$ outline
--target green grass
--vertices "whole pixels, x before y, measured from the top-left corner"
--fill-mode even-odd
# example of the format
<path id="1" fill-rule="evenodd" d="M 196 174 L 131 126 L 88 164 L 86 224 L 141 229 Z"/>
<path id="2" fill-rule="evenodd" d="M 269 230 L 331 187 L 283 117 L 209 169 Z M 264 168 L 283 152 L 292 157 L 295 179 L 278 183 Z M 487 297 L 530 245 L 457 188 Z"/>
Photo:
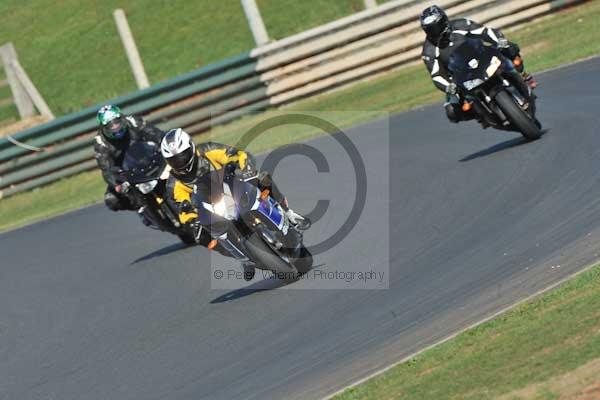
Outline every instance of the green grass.
<path id="1" fill-rule="evenodd" d="M 403 111 L 419 105 L 441 100 L 441 94 L 434 89 L 424 68 L 420 65 L 395 71 L 377 79 L 363 82 L 333 93 L 316 97 L 285 107 L 283 111 L 348 111 L 330 114 L 330 122 L 340 127 L 345 127 L 391 113 Z M 510 37 L 520 43 L 523 49 L 528 69 L 534 71 L 558 65 L 600 53 L 600 29 L 596 23 L 600 16 L 600 1 L 595 1 L 566 11 L 523 29 L 510 33 Z M 70 196 L 55 189 L 56 184 L 63 188 L 81 178 L 70 178 L 64 181 L 40 189 L 35 192 L 17 195 L 0 201 L 0 230 L 26 223 L 44 216 L 50 216 L 90 202 L 88 194 Z M 260 151 L 293 141 L 302 141 L 321 133 L 300 125 L 272 130 L 251 147 L 251 151 Z M 216 127 L 211 133 L 211 139 L 235 145 L 241 134 L 261 120 L 281 112 L 273 109 L 262 114 L 246 117 L 227 125 Z M 22 195 L 39 204 L 32 215 L 19 211 Z M 104 185 L 97 174 L 91 174 L 96 179 L 93 193 L 100 193 Z M 46 210 L 46 199 L 50 195 L 58 201 L 55 207 Z"/>
<path id="2" fill-rule="evenodd" d="M 415 399 L 491 399 L 535 383 L 549 383 L 593 360 L 600 358 L 600 267 L 595 267 L 558 288 L 527 302 L 496 318 L 463 333 L 451 340 L 433 348 L 371 380 L 336 397 L 335 400 Z M 557 399 L 560 393 L 542 385 L 529 398 Z M 511 398 L 522 398 L 519 396 L 507 396 Z"/>
<path id="3" fill-rule="evenodd" d="M 4 105 L 0 104 L 0 129 L 3 125 L 12 123 L 17 121 L 19 116 L 15 104 L 6 104 Z M 0 86 L 0 101 L 7 99 L 12 97 L 12 93 L 9 86 Z M 0 80 L 5 80 L 6 78 L 4 68 L 0 67 Z"/>
<path id="4" fill-rule="evenodd" d="M 0 212 L 1 230 L 11 229 L 19 226 L 24 222 L 31 222 L 39 220 L 90 204 L 97 202 L 101 198 L 106 186 L 103 182 L 99 172 L 94 171 L 77 175 L 69 179 L 62 180 L 47 186 L 4 199 L 0 200 Z"/>
<path id="5" fill-rule="evenodd" d="M 10 41 L 14 43 L 21 62 L 56 116 L 75 111 L 113 97 L 137 90 L 136 86 L 117 32 L 112 13 L 115 8 L 124 8 L 150 81 L 154 83 L 252 49 L 254 42 L 239 0 L 130 0 L 126 2 L 117 0 L 2 0 L 0 4 L 0 44 Z M 362 0 L 262 0 L 259 5 L 264 8 L 263 17 L 273 37 L 279 38 L 338 18 L 355 11 Z"/>
<path id="6" fill-rule="evenodd" d="M 16 106 L 13 104 L 8 104 L 6 105 L 0 105 L 0 130 L 3 126 L 19 121 L 19 115 Z M 0 101 L 10 96 L 0 95 Z"/>
<path id="7" fill-rule="evenodd" d="M 263 17 L 268 33 L 272 39 L 280 39 L 303 31 L 356 12 L 364 9 L 364 0 L 340 0 L 336 1 L 326 0 L 299 1 L 297 0 L 257 0 L 257 3 Z"/>
<path id="8" fill-rule="evenodd" d="M 18 116 L 18 111 L 14 105 L 10 105 L 2 106 L 0 104 L 0 130 L 4 126 L 9 125 L 18 121 L 19 117 Z"/>
<path id="9" fill-rule="evenodd" d="M 95 1 L 89 0 L 3 0 L 0 4 L 0 42 L 13 41 L 22 64 L 55 114 L 60 115 L 78 110 L 106 99 L 136 90 L 136 86 L 114 23 L 112 11 L 120 6 L 125 10 L 151 82 L 156 82 L 252 48 L 252 41 L 239 0 L 202 1 L 170 0 L 132 0 L 125 2 L 114 0 Z"/>

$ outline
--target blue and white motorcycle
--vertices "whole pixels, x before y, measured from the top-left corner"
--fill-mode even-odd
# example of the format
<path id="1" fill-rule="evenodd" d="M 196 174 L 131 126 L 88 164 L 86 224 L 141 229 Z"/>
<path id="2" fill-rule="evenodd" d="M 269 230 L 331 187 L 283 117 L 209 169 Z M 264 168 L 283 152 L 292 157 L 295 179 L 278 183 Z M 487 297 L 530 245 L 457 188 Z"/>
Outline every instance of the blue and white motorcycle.
<path id="1" fill-rule="evenodd" d="M 195 187 L 191 202 L 198 211 L 198 221 L 201 226 L 208 228 L 214 240 L 208 247 L 213 248 L 218 244 L 233 257 L 241 261 L 253 261 L 257 268 L 272 271 L 279 277 L 293 278 L 310 270 L 313 263 L 312 255 L 304 245 L 302 233 L 291 224 L 280 205 L 271 197 L 268 190 L 261 191 L 256 185 L 256 177 L 245 179 L 240 175 L 227 169 L 221 169 L 207 173 Z"/>

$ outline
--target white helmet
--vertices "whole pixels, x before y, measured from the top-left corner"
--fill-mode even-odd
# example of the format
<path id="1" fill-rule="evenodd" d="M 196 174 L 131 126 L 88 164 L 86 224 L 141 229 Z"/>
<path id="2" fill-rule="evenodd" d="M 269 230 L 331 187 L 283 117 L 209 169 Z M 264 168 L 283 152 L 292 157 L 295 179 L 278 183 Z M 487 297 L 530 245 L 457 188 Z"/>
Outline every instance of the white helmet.
<path id="1" fill-rule="evenodd" d="M 169 130 L 164 136 L 161 143 L 161 152 L 166 161 L 171 167 L 174 173 L 182 177 L 186 177 L 193 180 L 197 164 L 197 158 L 195 145 L 190 135 L 180 128 Z"/>

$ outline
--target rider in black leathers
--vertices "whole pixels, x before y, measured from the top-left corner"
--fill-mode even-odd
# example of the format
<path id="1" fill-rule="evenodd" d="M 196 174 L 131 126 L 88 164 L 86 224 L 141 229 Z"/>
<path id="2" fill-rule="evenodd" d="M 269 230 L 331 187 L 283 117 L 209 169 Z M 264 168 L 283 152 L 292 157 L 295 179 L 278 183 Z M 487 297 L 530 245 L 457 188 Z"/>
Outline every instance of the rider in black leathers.
<path id="1" fill-rule="evenodd" d="M 497 47 L 509 60 L 513 60 L 514 66 L 514 73 L 520 73 L 531 88 L 535 88 L 537 84 L 531 75 L 525 72 L 518 45 L 507 40 L 499 30 L 483 26 L 471 20 L 464 18 L 449 20 L 445 12 L 441 7 L 434 5 L 423 10 L 420 18 L 421 26 L 426 34 L 426 40 L 423 46 L 422 58 L 430 74 L 434 84 L 438 89 L 445 92 L 448 98 L 444 106 L 448 119 L 455 123 L 473 118 L 471 113 L 464 113 L 460 106 L 460 100 L 456 85 L 452 81 L 447 71 L 447 67 L 452 51 L 468 38 L 478 38 Z"/>
<path id="2" fill-rule="evenodd" d="M 100 109 L 97 116 L 100 126 L 99 133 L 95 136 L 94 149 L 95 157 L 104 179 L 108 185 L 104 197 L 105 205 L 113 211 L 124 210 L 135 210 L 139 208 L 135 198 L 129 195 L 129 185 L 124 176 L 121 167 L 126 152 L 131 144 L 138 141 L 153 142 L 159 146 L 165 132 L 146 122 L 140 116 L 125 116 L 117 106 L 107 105 Z"/>

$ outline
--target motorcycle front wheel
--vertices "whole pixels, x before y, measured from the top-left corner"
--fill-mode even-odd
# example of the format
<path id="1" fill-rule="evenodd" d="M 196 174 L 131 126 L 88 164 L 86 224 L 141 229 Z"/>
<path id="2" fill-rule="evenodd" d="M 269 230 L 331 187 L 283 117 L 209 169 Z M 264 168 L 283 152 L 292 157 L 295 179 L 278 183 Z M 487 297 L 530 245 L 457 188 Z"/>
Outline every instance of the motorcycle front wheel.
<path id="1" fill-rule="evenodd" d="M 527 139 L 532 141 L 541 138 L 542 132 L 535 119 L 531 117 L 519 107 L 513 98 L 509 93 L 503 90 L 496 95 L 495 100 L 497 104 L 514 127 Z"/>
<path id="2" fill-rule="evenodd" d="M 299 257 L 295 258 L 293 262 L 294 265 L 300 274 L 304 274 L 311 270 L 313 265 L 313 257 L 309 250 L 306 247 L 302 246 Z"/>
<path id="3" fill-rule="evenodd" d="M 297 277 L 298 271 L 291 265 L 286 262 L 273 251 L 263 240 L 258 233 L 254 232 L 248 238 L 246 242 L 246 247 L 252 257 L 252 260 L 257 264 L 257 268 L 270 270 L 285 280 L 295 279 Z"/>

